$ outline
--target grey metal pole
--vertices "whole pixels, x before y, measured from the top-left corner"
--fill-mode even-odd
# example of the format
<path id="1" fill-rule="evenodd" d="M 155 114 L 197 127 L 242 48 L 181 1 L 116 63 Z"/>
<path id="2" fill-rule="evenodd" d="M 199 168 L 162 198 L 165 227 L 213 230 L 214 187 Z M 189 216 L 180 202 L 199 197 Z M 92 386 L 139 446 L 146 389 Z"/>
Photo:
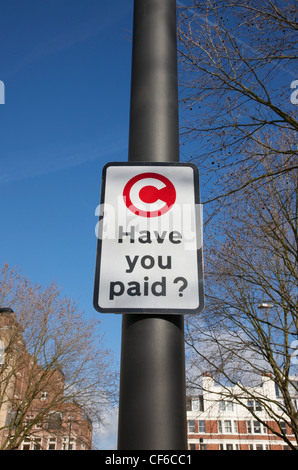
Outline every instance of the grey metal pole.
<path id="1" fill-rule="evenodd" d="M 186 431 L 185 364 L 184 337 L 184 320 L 182 315 L 123 314 L 122 323 L 122 335 L 119 412 L 118 450 L 183 450 L 187 448 Z M 179 142 L 177 64 L 176 21 L 176 0 L 134 0 L 134 17 L 131 96 L 129 150 L 129 161 L 166 162 L 179 162 Z"/>

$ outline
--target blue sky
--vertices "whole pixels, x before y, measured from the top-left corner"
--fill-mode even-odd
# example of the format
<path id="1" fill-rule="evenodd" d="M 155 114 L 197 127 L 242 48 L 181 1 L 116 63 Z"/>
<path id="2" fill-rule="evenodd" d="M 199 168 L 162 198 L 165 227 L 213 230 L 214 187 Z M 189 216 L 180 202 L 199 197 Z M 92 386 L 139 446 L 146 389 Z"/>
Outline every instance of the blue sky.
<path id="1" fill-rule="evenodd" d="M 45 287 L 54 280 L 61 288 L 64 294 L 79 300 L 79 306 L 89 315 L 99 315 L 106 335 L 106 345 L 112 349 L 119 361 L 121 341 L 121 315 L 99 314 L 93 309 L 93 294 L 96 248 L 95 226 L 97 222 L 95 211 L 100 199 L 102 165 L 112 161 L 127 161 L 133 10 L 133 0 L 0 0 L 0 79 L 5 85 L 5 105 L 0 104 L 0 222 L 0 265 L 6 262 L 11 266 L 19 266 L 26 277 Z M 107 447 L 115 443 L 116 416 L 111 414 L 102 445 Z M 293 78 L 289 75 L 284 79 L 290 96 L 290 84 Z"/>
<path id="2" fill-rule="evenodd" d="M 133 0 L 18 0 L 2 0 L 0 10 L 0 80 L 5 84 L 5 104 L 0 106 L 0 207 L 1 219 L 0 242 L 0 264 L 6 262 L 11 266 L 19 266 L 25 276 L 45 287 L 54 280 L 61 288 L 64 294 L 79 300 L 79 306 L 89 315 L 99 315 L 93 308 L 93 293 L 96 247 L 95 226 L 97 222 L 95 211 L 100 199 L 101 176 L 102 166 L 109 161 L 127 161 L 133 9 Z M 106 347 L 112 348 L 119 362 L 121 339 L 121 315 L 101 315 L 102 327 L 105 332 Z M 106 428 L 101 447 L 115 446 L 116 418 L 112 418 L 113 426 Z"/>
<path id="3" fill-rule="evenodd" d="M 127 160 L 133 8 L 133 0 L 26 0 L 2 0 L 0 19 L 0 79 L 5 83 L 5 104 L 0 106 L 0 173 L 1 199 L 0 263 L 6 262 L 11 266 L 17 265 L 32 281 L 47 286 L 53 279 L 62 289 L 64 294 L 79 300 L 79 305 L 87 314 L 97 315 L 92 306 L 96 248 L 95 225 L 97 221 L 95 210 L 99 202 L 102 166 L 107 162 Z M 119 355 L 120 345 L 121 315 L 101 315 L 103 329 L 106 333 L 106 344 Z"/>

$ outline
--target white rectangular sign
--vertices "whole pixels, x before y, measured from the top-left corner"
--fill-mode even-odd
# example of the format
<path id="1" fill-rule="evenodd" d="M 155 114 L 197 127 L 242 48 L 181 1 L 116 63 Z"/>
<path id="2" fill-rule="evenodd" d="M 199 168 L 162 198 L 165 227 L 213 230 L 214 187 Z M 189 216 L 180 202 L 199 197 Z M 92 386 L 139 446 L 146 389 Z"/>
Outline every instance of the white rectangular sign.
<path id="1" fill-rule="evenodd" d="M 203 285 L 201 209 L 199 193 L 199 180 L 197 167 L 191 164 L 177 163 L 109 163 L 103 168 L 102 188 L 99 221 L 97 227 L 98 240 L 94 295 L 94 308 L 100 312 L 107 313 L 170 313 L 185 314 L 202 312 L 204 305 L 204 290 Z"/>

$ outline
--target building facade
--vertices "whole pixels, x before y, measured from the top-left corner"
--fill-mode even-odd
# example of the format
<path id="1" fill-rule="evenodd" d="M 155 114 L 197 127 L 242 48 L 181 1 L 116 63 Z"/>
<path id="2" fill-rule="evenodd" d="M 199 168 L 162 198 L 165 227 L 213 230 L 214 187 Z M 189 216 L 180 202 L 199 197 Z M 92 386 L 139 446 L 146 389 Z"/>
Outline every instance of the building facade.
<path id="1" fill-rule="evenodd" d="M 276 412 L 279 417 L 280 410 L 278 404 L 281 399 L 278 391 L 272 378 L 264 375 L 260 387 L 254 387 L 247 391 L 247 396 L 243 395 L 242 389 L 238 386 L 224 388 L 216 385 L 212 376 L 206 373 L 203 378 L 202 389 L 202 395 L 189 397 L 187 404 L 188 438 L 188 449 L 193 450 L 287 450 L 292 447 L 283 438 L 276 435 L 273 431 L 281 432 L 295 446 L 297 443 L 291 429 L 283 420 L 273 420 L 269 417 L 262 404 L 266 397 L 272 401 L 272 406 L 276 406 Z M 298 412 L 298 402 L 297 387 L 292 398 L 294 405 Z M 256 400 L 258 396 L 262 397 L 262 401 Z M 241 396 L 241 401 L 235 398 Z"/>
<path id="2" fill-rule="evenodd" d="M 79 405 L 73 400 L 68 401 L 64 395 L 65 380 L 63 373 L 59 370 L 49 368 L 45 370 L 38 365 L 35 360 L 28 352 L 22 337 L 22 333 L 12 310 L 1 308 L 0 313 L 0 449 L 29 450 L 90 450 L 92 445 L 92 424 Z"/>

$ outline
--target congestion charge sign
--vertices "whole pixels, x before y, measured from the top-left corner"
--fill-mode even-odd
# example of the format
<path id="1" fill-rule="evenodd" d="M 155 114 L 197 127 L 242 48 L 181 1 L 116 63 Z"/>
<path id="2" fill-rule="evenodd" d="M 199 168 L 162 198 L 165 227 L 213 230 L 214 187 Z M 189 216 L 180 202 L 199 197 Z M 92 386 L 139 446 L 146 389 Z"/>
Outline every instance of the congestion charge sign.
<path id="1" fill-rule="evenodd" d="M 114 162 L 106 165 L 103 170 L 101 200 L 99 208 L 99 220 L 95 230 L 98 238 L 94 293 L 94 308 L 103 313 L 135 313 L 188 314 L 201 312 L 204 307 L 203 267 L 202 256 L 202 221 L 199 191 L 199 179 L 197 167 L 193 164 L 173 163 L 126 163 Z"/>

